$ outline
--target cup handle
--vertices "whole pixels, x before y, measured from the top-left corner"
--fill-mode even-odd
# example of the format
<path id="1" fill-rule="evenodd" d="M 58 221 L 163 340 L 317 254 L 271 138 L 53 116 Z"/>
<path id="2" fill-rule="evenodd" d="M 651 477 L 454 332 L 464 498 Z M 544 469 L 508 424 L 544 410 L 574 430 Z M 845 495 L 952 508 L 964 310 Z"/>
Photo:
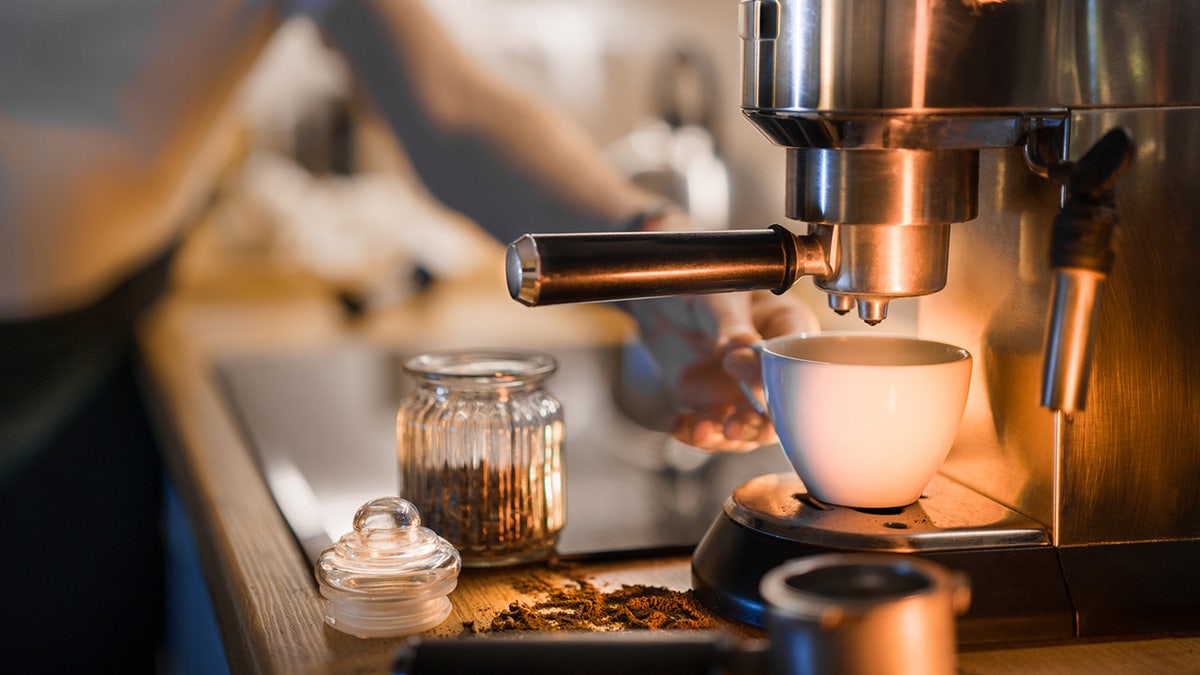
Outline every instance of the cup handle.
<path id="1" fill-rule="evenodd" d="M 753 390 L 749 386 L 746 382 L 739 380 L 738 386 L 744 396 L 754 410 L 761 415 L 765 416 L 768 414 L 765 404 Z"/>
<path id="2" fill-rule="evenodd" d="M 764 416 L 768 415 L 767 408 L 765 402 L 757 393 L 752 390 L 746 382 L 739 380 L 738 386 L 743 395 L 757 413 Z M 747 346 L 761 357 L 765 347 L 765 340 L 758 340 Z"/>

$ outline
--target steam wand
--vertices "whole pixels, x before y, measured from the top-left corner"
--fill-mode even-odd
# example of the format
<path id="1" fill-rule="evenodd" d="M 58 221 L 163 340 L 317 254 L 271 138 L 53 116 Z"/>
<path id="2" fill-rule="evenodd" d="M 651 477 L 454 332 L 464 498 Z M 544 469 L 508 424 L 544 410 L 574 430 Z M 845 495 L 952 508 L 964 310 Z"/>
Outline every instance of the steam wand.
<path id="1" fill-rule="evenodd" d="M 1042 405 L 1053 410 L 1071 413 L 1085 408 L 1100 295 L 1114 261 L 1111 240 L 1119 218 L 1115 202 L 1115 181 L 1131 162 L 1134 146 L 1128 130 L 1118 128 L 1110 131 L 1092 146 L 1078 162 L 1056 162 L 1048 167 L 1050 177 L 1060 180 L 1066 185 L 1069 197 L 1054 222 L 1050 264 L 1055 273 L 1053 297 L 1045 352 Z"/>

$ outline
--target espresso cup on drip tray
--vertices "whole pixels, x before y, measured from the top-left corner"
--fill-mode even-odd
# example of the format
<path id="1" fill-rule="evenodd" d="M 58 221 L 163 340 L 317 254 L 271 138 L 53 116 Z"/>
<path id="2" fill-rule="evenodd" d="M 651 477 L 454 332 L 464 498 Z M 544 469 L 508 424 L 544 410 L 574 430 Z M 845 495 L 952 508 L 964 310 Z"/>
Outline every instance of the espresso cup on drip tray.
<path id="1" fill-rule="evenodd" d="M 754 345 L 760 354 L 767 410 L 787 457 L 811 495 L 826 503 L 859 508 L 892 508 L 916 502 L 948 454 L 964 411 L 970 382 L 971 355 L 960 347 L 913 337 L 859 333 L 815 333 L 777 337 Z"/>

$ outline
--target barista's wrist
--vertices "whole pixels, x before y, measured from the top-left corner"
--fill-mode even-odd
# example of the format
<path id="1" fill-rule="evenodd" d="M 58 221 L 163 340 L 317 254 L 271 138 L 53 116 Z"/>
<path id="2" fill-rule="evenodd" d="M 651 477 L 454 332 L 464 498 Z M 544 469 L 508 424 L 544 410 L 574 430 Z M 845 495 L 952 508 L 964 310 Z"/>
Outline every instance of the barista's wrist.
<path id="1" fill-rule="evenodd" d="M 627 232 L 648 231 L 665 231 L 690 229 L 690 220 L 686 211 L 678 205 L 669 201 L 664 201 L 640 211 L 627 219 L 622 229 Z"/>
<path id="2" fill-rule="evenodd" d="M 694 225 L 685 209 L 671 201 L 663 200 L 639 212 L 627 219 L 622 232 L 686 231 L 694 229 Z M 676 321 L 690 312 L 686 307 L 690 304 L 684 297 L 660 297 L 654 298 L 616 301 L 611 304 L 633 315 L 644 330 L 658 316 L 673 315 Z"/>

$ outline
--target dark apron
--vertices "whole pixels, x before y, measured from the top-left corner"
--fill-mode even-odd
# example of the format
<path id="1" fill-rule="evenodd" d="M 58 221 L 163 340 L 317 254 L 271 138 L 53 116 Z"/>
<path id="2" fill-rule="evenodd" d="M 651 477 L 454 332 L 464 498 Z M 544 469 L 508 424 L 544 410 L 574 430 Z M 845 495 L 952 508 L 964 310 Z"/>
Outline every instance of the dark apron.
<path id="1" fill-rule="evenodd" d="M 0 537 L 9 553 L 0 556 L 0 577 L 6 580 L 5 605 L 8 615 L 0 662 L 15 672 L 79 671 L 102 672 L 151 672 L 161 640 L 163 617 L 163 561 L 160 519 L 162 476 L 159 455 L 136 382 L 137 351 L 134 331 L 138 320 L 166 288 L 172 255 L 168 252 L 88 307 L 30 321 L 0 323 Z"/>

